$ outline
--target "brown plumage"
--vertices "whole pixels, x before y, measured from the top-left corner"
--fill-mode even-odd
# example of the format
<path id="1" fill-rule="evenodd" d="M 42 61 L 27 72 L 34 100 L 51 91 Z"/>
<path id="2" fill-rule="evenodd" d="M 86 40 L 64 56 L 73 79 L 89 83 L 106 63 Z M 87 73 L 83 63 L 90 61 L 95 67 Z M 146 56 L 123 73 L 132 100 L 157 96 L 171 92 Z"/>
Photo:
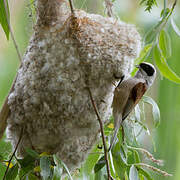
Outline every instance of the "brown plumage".
<path id="1" fill-rule="evenodd" d="M 119 83 L 119 84 L 116 88 L 114 94 L 112 106 L 113 109 L 114 125 L 115 128 L 113 138 L 112 136 L 111 144 L 109 149 L 111 149 L 116 139 L 117 134 L 121 124 L 122 124 L 122 121 L 126 119 L 129 114 L 135 107 L 139 102 L 142 97 L 148 88 L 149 87 L 150 87 L 154 80 L 156 72 L 154 67 L 151 64 L 147 63 L 141 63 L 138 67 L 139 69 L 134 77 L 132 77 Z"/>

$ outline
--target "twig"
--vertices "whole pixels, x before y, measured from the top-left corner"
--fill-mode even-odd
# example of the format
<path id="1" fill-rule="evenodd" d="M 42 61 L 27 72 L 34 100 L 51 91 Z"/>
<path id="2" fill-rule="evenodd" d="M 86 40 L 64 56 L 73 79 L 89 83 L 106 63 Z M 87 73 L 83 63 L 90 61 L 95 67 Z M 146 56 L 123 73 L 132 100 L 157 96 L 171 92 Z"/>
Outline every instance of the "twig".
<path id="1" fill-rule="evenodd" d="M 6 174 L 7 175 L 10 164 L 13 158 L 14 157 L 18 147 L 23 135 L 23 129 L 22 127 L 20 134 L 19 139 L 17 143 L 13 153 L 10 158 L 8 162 L 8 165 L 6 169 L 5 173 L 3 177 L 3 180 L 7 179 L 6 178 Z"/>
<path id="2" fill-rule="evenodd" d="M 11 35 L 11 37 L 13 41 L 13 43 L 15 47 L 20 63 L 22 60 L 21 55 L 17 44 L 13 34 L 12 30 L 8 16 L 9 16 L 8 13 L 8 8 L 6 0 L 3 0 L 4 3 L 6 16 L 9 30 Z"/>
<path id="3" fill-rule="evenodd" d="M 153 162 L 160 166 L 163 166 L 164 162 L 163 164 L 163 160 L 155 159 L 151 153 L 146 150 L 142 148 L 138 148 L 130 146 L 126 146 L 130 149 L 131 149 L 139 151 L 143 153 Z"/>
<path id="4" fill-rule="evenodd" d="M 88 91 L 90 96 L 91 102 L 93 106 L 95 112 L 99 122 L 101 132 L 103 144 L 104 149 L 104 153 L 106 164 L 107 170 L 108 180 L 112 180 L 111 174 L 110 173 L 110 169 L 108 159 L 108 153 L 106 145 L 104 132 L 103 128 L 103 124 L 97 109 L 95 103 L 93 99 L 92 94 L 90 90 L 90 88 L 88 88 Z"/>
<path id="5" fill-rule="evenodd" d="M 70 7 L 72 15 L 73 13 L 74 15 L 74 8 L 72 0 L 69 0 Z"/>
<path id="6" fill-rule="evenodd" d="M 140 166 L 148 168 L 155 172 L 156 172 L 164 176 L 173 176 L 173 175 L 166 172 L 157 168 L 147 164 L 143 163 L 137 163 L 133 165 L 138 166 Z"/>
<path id="7" fill-rule="evenodd" d="M 112 9 L 113 3 L 109 1 L 111 0 L 103 0 L 105 1 L 106 11 L 107 9 L 107 14 L 110 18 L 111 17 L 113 16 L 113 12 Z"/>

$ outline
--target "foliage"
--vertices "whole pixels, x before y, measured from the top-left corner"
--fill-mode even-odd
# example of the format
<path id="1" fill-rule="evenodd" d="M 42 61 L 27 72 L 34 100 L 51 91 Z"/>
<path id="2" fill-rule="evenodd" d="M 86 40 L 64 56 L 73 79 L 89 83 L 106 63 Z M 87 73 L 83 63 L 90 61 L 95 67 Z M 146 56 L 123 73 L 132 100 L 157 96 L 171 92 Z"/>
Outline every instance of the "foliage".
<path id="1" fill-rule="evenodd" d="M 49 155 L 46 153 L 40 154 L 30 149 L 26 149 L 27 155 L 22 159 L 18 159 L 14 158 L 7 173 L 6 178 L 11 180 L 19 178 L 20 179 L 37 179 L 41 176 L 45 180 L 51 179 L 56 180 L 61 178 L 64 171 L 68 174 L 69 179 L 91 178 L 96 179 L 106 179 L 106 169 L 103 151 L 101 147 L 102 142 L 100 141 L 100 146 L 95 146 L 83 165 L 79 170 L 81 172 L 71 174 L 66 166 L 59 158 L 54 155 Z M 109 155 L 111 175 L 116 179 L 124 179 L 134 180 L 138 179 L 145 180 L 143 179 L 151 180 L 153 179 L 151 175 L 144 167 L 149 168 L 156 172 L 163 174 L 165 172 L 151 166 L 142 163 L 142 159 L 140 152 L 148 156 L 149 160 L 158 164 L 156 160 L 154 161 L 151 155 L 147 155 L 149 152 L 142 150 L 139 146 L 138 138 L 144 133 L 150 134 L 147 124 L 144 121 L 145 114 L 144 109 L 140 111 L 138 106 L 137 106 L 131 120 L 124 122 L 124 131 L 125 137 L 123 134 L 123 129 L 120 130 L 118 136 L 118 140 Z M 135 64 L 148 60 L 149 56 L 153 54 L 153 58 L 155 63 L 163 76 L 172 81 L 180 84 L 180 78 L 170 68 L 167 63 L 167 59 L 171 56 L 171 42 L 169 34 L 166 29 L 166 25 L 171 17 L 171 25 L 175 32 L 180 36 L 180 31 L 178 27 L 171 16 L 173 12 L 175 5 L 170 9 L 165 7 L 162 11 L 160 16 L 160 20 L 155 27 L 153 27 L 150 31 L 146 33 L 144 40 L 144 47 L 141 52 L 139 57 L 135 60 Z M 141 102 L 141 106 L 144 107 L 144 102 L 152 105 L 152 112 L 154 120 L 154 126 L 157 127 L 160 122 L 160 113 L 157 105 L 150 97 L 143 97 L 143 101 Z M 9 37 L 9 29 L 4 7 L 4 1 L 0 0 L 2 6 L 0 6 L 0 21 L 7 38 Z M 157 4 L 155 0 L 142 0 L 141 3 L 146 5 L 146 10 L 150 12 L 153 6 Z M 112 124 L 113 118 L 111 121 L 104 129 L 107 137 L 111 135 L 113 131 Z M 7 161 L 4 156 L 0 154 L 0 166 L 7 167 Z M 132 75 L 137 71 L 134 69 Z M 109 142 L 107 138 L 107 145 Z"/>
<path id="2" fill-rule="evenodd" d="M 6 5 L 4 4 L 4 0 L 0 0 L 0 23 L 6 35 L 7 41 L 9 38 L 9 25 L 8 27 L 9 14 L 8 14 L 8 18 L 6 15 L 7 13 L 6 12 L 6 7 L 5 9 Z M 7 8 L 8 12 L 9 13 L 8 1 L 6 1 L 7 3 Z"/>
<path id="3" fill-rule="evenodd" d="M 156 5 L 157 5 L 157 4 L 156 0 L 141 0 L 140 4 L 145 4 L 146 8 L 145 11 L 149 11 L 150 12 L 153 6 Z"/>
<path id="4" fill-rule="evenodd" d="M 171 56 L 171 42 L 169 34 L 166 29 L 166 25 L 171 17 L 171 23 L 173 30 L 178 34 L 176 35 L 180 35 L 180 31 L 177 26 L 173 20 L 172 14 L 174 10 L 176 4 L 176 0 L 175 0 L 174 4 L 173 4 L 171 9 L 165 7 L 164 5 L 164 9 L 161 11 L 160 18 L 159 22 L 150 30 L 145 34 L 144 41 L 145 46 L 144 47 L 141 52 L 139 57 L 135 60 L 135 63 L 139 63 L 143 61 L 146 61 L 151 58 L 148 57 L 153 54 L 154 63 L 155 63 L 161 74 L 161 75 L 170 80 L 174 82 L 179 84 L 180 82 L 180 77 L 169 67 L 167 63 L 167 59 Z M 136 70 L 134 69 L 132 73 L 133 74 L 135 74 Z"/>

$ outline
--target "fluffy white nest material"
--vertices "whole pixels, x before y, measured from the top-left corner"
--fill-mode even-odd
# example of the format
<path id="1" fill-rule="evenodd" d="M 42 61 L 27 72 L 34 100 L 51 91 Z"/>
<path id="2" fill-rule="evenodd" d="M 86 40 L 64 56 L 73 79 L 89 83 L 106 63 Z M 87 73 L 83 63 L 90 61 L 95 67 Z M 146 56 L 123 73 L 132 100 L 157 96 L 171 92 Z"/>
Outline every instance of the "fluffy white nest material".
<path id="1" fill-rule="evenodd" d="M 89 14 L 83 11 L 75 11 L 75 17 L 71 16 L 69 11 L 62 10 L 60 5 L 59 12 L 61 9 L 61 16 L 54 19 L 47 25 L 42 22 L 40 15 L 32 37 L 20 67 L 14 89 L 9 96 L 8 102 L 11 112 L 8 118 L 8 124 L 7 135 L 14 147 L 17 143 L 20 133 L 22 127 L 24 127 L 24 134 L 17 152 L 19 156 L 23 156 L 25 152 L 26 147 L 32 148 L 39 152 L 47 152 L 57 154 L 66 164 L 71 169 L 77 167 L 85 158 L 99 137 L 100 128 L 86 88 L 90 88 L 101 117 L 104 123 L 108 121 L 112 111 L 111 106 L 114 88 L 113 82 L 118 82 L 115 78 L 124 75 L 128 75 L 132 69 L 133 61 L 137 56 L 140 49 L 140 37 L 134 26 L 116 20 L 111 18 L 106 18 L 99 15 Z"/>

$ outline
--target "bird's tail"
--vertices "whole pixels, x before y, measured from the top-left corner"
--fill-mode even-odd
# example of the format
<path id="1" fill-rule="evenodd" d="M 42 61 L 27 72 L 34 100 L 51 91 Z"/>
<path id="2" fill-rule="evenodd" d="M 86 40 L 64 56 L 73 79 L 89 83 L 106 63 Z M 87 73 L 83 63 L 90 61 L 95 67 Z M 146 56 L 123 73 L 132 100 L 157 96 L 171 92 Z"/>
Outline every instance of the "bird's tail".
<path id="1" fill-rule="evenodd" d="M 111 150 L 113 146 L 116 141 L 118 132 L 121 124 L 122 119 L 122 115 L 120 114 L 119 113 L 117 117 L 115 114 L 114 119 L 114 133 L 111 139 L 110 146 L 108 150 L 109 152 Z"/>

